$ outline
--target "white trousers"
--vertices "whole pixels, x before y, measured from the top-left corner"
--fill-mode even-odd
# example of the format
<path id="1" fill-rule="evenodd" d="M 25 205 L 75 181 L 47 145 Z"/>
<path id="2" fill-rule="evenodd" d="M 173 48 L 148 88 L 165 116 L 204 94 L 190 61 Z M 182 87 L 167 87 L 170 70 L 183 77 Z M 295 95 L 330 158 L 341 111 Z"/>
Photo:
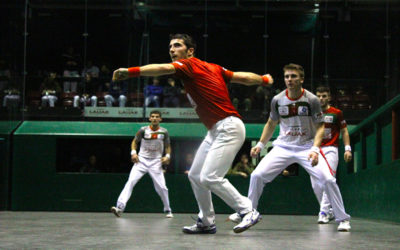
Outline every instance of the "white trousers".
<path id="1" fill-rule="evenodd" d="M 48 106 L 47 105 L 48 103 L 49 107 L 54 107 L 56 102 L 57 102 L 58 99 L 57 96 L 53 95 L 44 95 L 44 97 L 43 95 L 41 99 L 42 101 L 42 107 Z"/>
<path id="2" fill-rule="evenodd" d="M 242 213 L 249 213 L 252 209 L 251 201 L 246 197 L 241 195 L 229 181 L 224 178 L 231 166 L 235 156 L 243 144 L 245 137 L 245 128 L 243 122 L 239 118 L 231 116 L 224 119 L 216 123 L 208 132 L 205 138 L 198 149 L 189 172 L 189 179 L 200 210 L 198 216 L 202 221 L 204 225 L 210 225 L 215 223 L 215 214 L 212 202 L 212 197 L 211 192 L 220 197 L 223 201 L 237 212 Z"/>
<path id="3" fill-rule="evenodd" d="M 345 211 L 341 194 L 336 182 L 335 178 L 331 173 L 323 157 L 319 153 L 319 164 L 313 168 L 311 165 L 311 161 L 307 159 L 310 151 L 309 149 L 300 150 L 296 149 L 284 148 L 279 146 L 275 146 L 261 161 L 251 175 L 249 191 L 248 196 L 252 202 L 255 209 L 258 206 L 258 202 L 266 183 L 270 182 L 288 166 L 294 163 L 300 164 L 309 174 L 314 184 L 314 192 L 322 195 L 323 191 L 325 191 L 329 200 L 331 201 L 333 211 L 337 221 L 341 221 L 350 219 L 350 217 Z"/>
<path id="4" fill-rule="evenodd" d="M 329 165 L 331 174 L 335 177 L 338 164 L 338 148 L 334 146 L 327 146 L 325 147 L 321 147 L 322 152 L 323 151 L 324 155 L 323 157 L 325 162 L 326 160 L 327 161 Z M 325 191 L 321 193 L 317 191 L 319 191 L 319 190 L 315 188 L 316 184 L 312 177 L 311 182 L 312 186 L 317 198 L 320 205 L 320 212 L 323 212 L 327 214 L 331 208 L 331 205 Z M 324 162 L 322 163 L 325 164 Z"/>
<path id="5" fill-rule="evenodd" d="M 134 187 L 139 180 L 148 172 L 152 179 L 156 192 L 160 196 L 164 206 L 164 211 L 171 211 L 169 200 L 168 191 L 165 180 L 161 165 L 161 159 L 159 158 L 154 159 L 139 157 L 139 162 L 134 164 L 132 168 L 127 182 L 118 199 L 117 203 L 117 207 L 123 210 L 125 209 L 127 203 L 131 196 Z"/>
<path id="6" fill-rule="evenodd" d="M 105 95 L 104 97 L 106 104 L 107 107 L 112 107 L 114 102 L 115 102 L 115 98 L 111 95 Z M 119 105 L 119 107 L 125 107 L 127 99 L 127 97 L 123 95 L 120 95 L 118 99 Z"/>

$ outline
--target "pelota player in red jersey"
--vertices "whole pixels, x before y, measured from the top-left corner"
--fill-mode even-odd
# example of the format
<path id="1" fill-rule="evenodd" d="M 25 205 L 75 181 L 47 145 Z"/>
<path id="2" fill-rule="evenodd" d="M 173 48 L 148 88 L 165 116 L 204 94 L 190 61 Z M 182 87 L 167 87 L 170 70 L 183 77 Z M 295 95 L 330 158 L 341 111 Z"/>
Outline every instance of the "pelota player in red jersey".
<path id="1" fill-rule="evenodd" d="M 323 140 L 321 144 L 321 149 L 324 155 L 325 160 L 327 161 L 331 172 L 335 177 L 339 159 L 338 154 L 339 138 L 341 133 L 345 147 L 344 160 L 347 162 L 351 161 L 352 157 L 349 133 L 348 133 L 346 121 L 344 120 L 342 111 L 330 105 L 329 103 L 331 96 L 329 87 L 325 86 L 321 86 L 316 89 L 316 96 L 319 98 L 324 116 L 324 120 L 325 128 Z M 320 205 L 320 210 L 318 218 L 318 224 L 324 224 L 329 223 L 330 220 L 334 218 L 331 207 L 331 204 L 325 192 L 321 193 L 315 192 Z M 344 231 L 350 230 L 350 225 L 346 225 Z M 311 182 L 314 188 L 314 183 L 311 178 Z"/>
<path id="2" fill-rule="evenodd" d="M 189 173 L 189 179 L 199 207 L 198 219 L 196 225 L 183 227 L 183 232 L 190 234 L 216 234 L 215 215 L 211 197 L 211 191 L 242 216 L 241 222 L 233 228 L 235 233 L 243 232 L 258 222 L 261 218 L 260 214 L 253 208 L 250 200 L 246 197 L 241 195 L 225 177 L 237 153 L 245 140 L 245 128 L 240 116 L 231 103 L 226 83 L 238 83 L 246 85 L 266 85 L 274 83 L 272 77 L 268 74 L 262 76 L 248 72 L 232 72 L 218 65 L 203 61 L 195 57 L 196 44 L 190 36 L 185 34 L 170 35 L 169 53 L 173 63 L 157 64 L 151 64 L 139 67 L 121 68 L 114 71 L 113 80 L 123 80 L 130 77 L 147 76 L 173 75 L 182 80 L 189 100 L 196 111 L 200 119 L 208 129 L 208 133 L 198 149 Z"/>

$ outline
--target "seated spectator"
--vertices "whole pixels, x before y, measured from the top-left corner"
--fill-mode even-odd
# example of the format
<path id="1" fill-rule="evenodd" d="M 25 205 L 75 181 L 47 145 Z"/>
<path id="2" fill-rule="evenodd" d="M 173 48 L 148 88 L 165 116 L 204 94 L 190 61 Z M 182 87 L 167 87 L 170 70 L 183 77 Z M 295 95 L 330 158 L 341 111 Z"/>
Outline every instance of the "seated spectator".
<path id="1" fill-rule="evenodd" d="M 1 91 L 6 88 L 11 78 L 11 72 L 9 67 L 4 59 L 0 59 L 0 91 Z"/>
<path id="2" fill-rule="evenodd" d="M 56 102 L 58 99 L 57 95 L 60 93 L 61 89 L 59 84 L 57 80 L 56 81 L 57 75 L 55 72 L 50 72 L 48 77 L 44 80 L 40 87 L 40 91 L 42 95 L 42 99 L 41 97 L 43 107 L 47 106 L 47 103 L 50 107 L 54 107 Z"/>
<path id="3" fill-rule="evenodd" d="M 19 88 L 15 82 L 10 80 L 6 86 L 4 91 L 5 95 L 3 99 L 3 107 L 16 107 L 19 105 L 20 99 L 20 92 Z"/>
<path id="4" fill-rule="evenodd" d="M 101 68 L 100 66 L 99 79 L 99 85 L 97 91 L 102 92 L 104 92 L 108 90 L 110 85 L 110 82 L 112 78 L 112 73 L 108 66 L 106 64 L 102 64 Z"/>
<path id="5" fill-rule="evenodd" d="M 84 77 L 87 75 L 85 74 L 89 74 L 94 78 L 98 78 L 100 73 L 100 69 L 96 66 L 92 64 L 94 63 L 90 60 L 88 60 L 86 64 L 86 66 L 82 71 L 82 77 Z"/>
<path id="6" fill-rule="evenodd" d="M 119 106 L 120 107 L 125 107 L 127 100 L 128 89 L 128 85 L 127 81 L 111 81 L 110 86 L 108 91 L 108 94 L 104 96 L 105 101 L 107 107 L 112 107 L 114 103 L 118 100 Z"/>
<path id="7" fill-rule="evenodd" d="M 145 106 L 148 107 L 152 106 L 156 107 L 160 107 L 160 100 L 163 92 L 163 88 L 164 87 L 160 86 L 160 81 L 158 78 L 154 77 L 152 80 L 152 85 L 147 85 L 144 90 L 145 102 Z"/>
<path id="8" fill-rule="evenodd" d="M 259 110 L 268 111 L 270 108 L 270 101 L 272 97 L 273 93 L 272 94 L 273 89 L 269 86 L 265 86 L 259 85 L 256 90 L 255 97 L 255 103 L 254 108 Z"/>
<path id="9" fill-rule="evenodd" d="M 74 96 L 73 106 L 78 108 L 81 104 L 84 107 L 88 105 L 92 105 L 90 106 L 95 107 L 97 106 L 97 98 L 96 93 L 99 86 L 98 79 L 98 77 L 93 77 L 91 73 L 86 73 L 83 84 L 83 87 L 81 92 L 82 94 L 81 96 L 77 95 Z"/>
<path id="10" fill-rule="evenodd" d="M 167 83 L 168 81 L 168 86 L 164 87 L 163 90 L 163 106 L 166 107 L 179 107 L 180 105 L 179 94 L 180 96 L 181 90 L 176 84 L 175 80 L 172 78 L 168 78 Z"/>
<path id="11" fill-rule="evenodd" d="M 64 63 L 63 73 L 63 77 L 68 78 L 64 80 L 63 88 L 64 93 L 75 92 L 77 91 L 77 85 L 79 77 L 80 77 L 79 72 L 79 64 L 80 58 L 79 54 L 75 53 L 75 52 L 73 47 L 69 47 L 66 52 L 62 54 L 62 58 Z M 76 78 L 76 80 L 72 79 Z"/>
<path id="12" fill-rule="evenodd" d="M 240 162 L 237 163 L 234 167 L 229 170 L 227 174 L 230 175 L 238 175 L 244 177 L 242 178 L 246 178 L 251 174 L 255 167 L 254 166 L 250 161 L 249 163 L 249 159 L 247 154 L 242 154 L 241 157 Z"/>
<path id="13" fill-rule="evenodd" d="M 232 84 L 231 91 L 230 95 L 231 95 L 232 102 L 233 106 L 237 109 L 242 109 L 246 111 L 252 110 L 251 109 L 252 105 L 252 101 L 249 95 L 248 96 L 249 90 L 248 92 L 249 87 L 243 87 L 242 85 L 236 84 Z"/>
<path id="14" fill-rule="evenodd" d="M 89 160 L 87 163 L 80 168 L 80 172 L 83 173 L 95 173 L 99 172 L 98 164 L 97 163 L 97 159 L 95 155 L 90 155 Z"/>

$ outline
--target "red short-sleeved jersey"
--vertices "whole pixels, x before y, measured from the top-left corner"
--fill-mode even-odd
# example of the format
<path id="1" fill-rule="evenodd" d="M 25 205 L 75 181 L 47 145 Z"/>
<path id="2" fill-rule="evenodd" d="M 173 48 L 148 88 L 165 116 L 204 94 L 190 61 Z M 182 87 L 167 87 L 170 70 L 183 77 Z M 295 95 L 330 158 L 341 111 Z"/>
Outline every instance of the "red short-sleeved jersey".
<path id="1" fill-rule="evenodd" d="M 209 130 L 217 122 L 229 116 L 241 117 L 232 104 L 229 96 L 228 89 L 226 84 L 229 83 L 234 73 L 218 65 L 199 60 L 198 58 L 192 57 L 192 58 L 179 60 L 172 63 L 176 71 L 175 75 L 182 80 L 189 99 L 191 103 L 194 107 L 200 119 Z"/>
<path id="2" fill-rule="evenodd" d="M 342 111 L 336 108 L 332 107 L 330 107 L 330 108 L 324 111 L 324 115 L 325 131 L 323 140 L 321 144 L 321 146 L 334 146 L 338 147 L 339 143 L 340 131 L 343 128 L 347 127 L 346 121 L 344 120 Z"/>

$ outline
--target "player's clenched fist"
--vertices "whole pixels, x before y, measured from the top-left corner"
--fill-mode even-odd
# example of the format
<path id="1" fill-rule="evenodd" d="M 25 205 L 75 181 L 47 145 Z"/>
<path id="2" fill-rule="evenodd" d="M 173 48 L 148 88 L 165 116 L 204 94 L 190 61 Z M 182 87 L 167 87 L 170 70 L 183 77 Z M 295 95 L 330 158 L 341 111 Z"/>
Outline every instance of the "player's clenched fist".
<path id="1" fill-rule="evenodd" d="M 272 76 L 270 74 L 266 74 L 262 76 L 265 77 L 268 79 L 268 84 L 271 84 L 272 85 L 274 81 Z"/>
<path id="2" fill-rule="evenodd" d="M 112 81 L 113 80 L 114 81 L 125 80 L 129 78 L 129 73 L 127 68 L 120 68 L 116 70 L 113 73 Z"/>
<path id="3" fill-rule="evenodd" d="M 252 148 L 251 147 L 250 156 L 254 158 L 257 157 L 258 153 L 259 154 L 261 150 L 261 148 L 256 146 Z"/>
<path id="4" fill-rule="evenodd" d="M 170 162 L 170 158 L 168 157 L 162 157 L 161 159 L 161 163 L 164 165 L 168 165 Z"/>
<path id="5" fill-rule="evenodd" d="M 139 162 L 139 158 L 137 154 L 133 154 L 132 156 L 131 154 L 131 159 L 133 163 L 138 163 Z"/>
<path id="6" fill-rule="evenodd" d="M 312 166 L 316 166 L 318 163 L 318 153 L 314 152 L 310 152 L 308 158 L 308 160 L 311 160 L 311 164 Z"/>
<path id="7" fill-rule="evenodd" d="M 345 162 L 350 162 L 352 159 L 352 155 L 351 151 L 346 151 L 344 154 L 344 158 Z"/>

